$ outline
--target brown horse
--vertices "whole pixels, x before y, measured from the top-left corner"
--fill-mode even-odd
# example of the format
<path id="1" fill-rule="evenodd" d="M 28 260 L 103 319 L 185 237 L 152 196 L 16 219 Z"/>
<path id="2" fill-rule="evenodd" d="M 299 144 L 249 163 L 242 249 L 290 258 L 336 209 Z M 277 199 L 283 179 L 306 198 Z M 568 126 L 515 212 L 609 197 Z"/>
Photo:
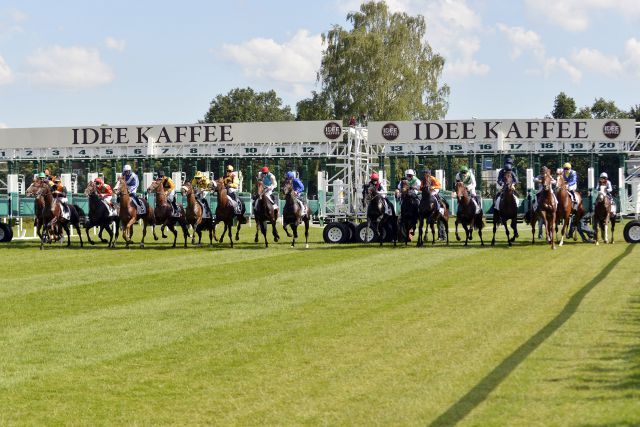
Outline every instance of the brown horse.
<path id="1" fill-rule="evenodd" d="M 605 243 L 614 243 L 615 216 L 612 213 L 611 199 L 605 193 L 603 186 L 599 186 L 592 219 L 595 234 L 594 239 L 596 245 L 599 245 L 598 236 L 598 230 L 600 230 Z M 608 224 L 611 224 L 611 238 L 609 242 L 608 229 Z"/>
<path id="2" fill-rule="evenodd" d="M 187 248 L 187 239 L 189 235 L 187 228 L 187 224 L 184 207 L 180 204 L 177 204 L 179 216 L 174 216 L 172 205 L 168 202 L 166 192 L 164 191 L 162 178 L 158 178 L 149 185 L 148 192 L 156 194 L 156 197 L 154 213 L 156 224 L 162 224 L 163 233 L 161 237 L 166 238 L 164 234 L 164 227 L 166 227 L 174 234 L 174 239 L 172 247 L 176 247 L 177 236 L 178 232 L 175 228 L 175 223 L 179 224 L 182 229 L 184 240 L 184 248 Z"/>
<path id="3" fill-rule="evenodd" d="M 482 210 L 478 213 L 476 213 L 476 206 L 463 182 L 457 181 L 455 188 L 458 204 L 458 208 L 455 223 L 455 234 L 457 241 L 461 240 L 458 233 L 458 224 L 461 223 L 465 231 L 465 246 L 467 246 L 469 240 L 472 240 L 472 234 L 474 228 L 478 230 L 478 234 L 481 242 L 481 246 L 484 246 L 482 235 L 482 228 L 484 227 L 483 214 Z"/>
<path id="4" fill-rule="evenodd" d="M 50 209 L 45 211 L 45 201 L 42 195 L 36 196 L 36 194 L 42 185 L 48 185 L 44 180 L 37 179 L 26 189 L 25 194 L 27 196 L 31 196 L 35 197 L 34 204 L 34 226 L 38 237 L 42 238 L 42 231 L 43 225 L 47 223 L 50 219 L 51 213 Z"/>
<path id="5" fill-rule="evenodd" d="M 419 227 L 417 247 L 421 247 L 428 238 L 428 229 L 430 226 L 432 237 L 432 245 L 435 244 L 435 224 L 444 225 L 444 232 L 446 239 L 446 244 L 449 244 L 448 228 L 449 210 L 446 204 L 443 208 L 443 213 L 440 212 L 440 206 L 435 196 L 431 194 L 431 185 L 429 179 L 422 179 L 422 197 L 420 201 L 418 212 Z M 427 225 L 423 236 L 422 232 L 423 228 L 423 224 L 426 219 Z"/>
<path id="6" fill-rule="evenodd" d="M 193 228 L 192 240 L 192 244 L 195 244 L 196 233 L 198 236 L 198 245 L 201 245 L 202 230 L 208 230 L 210 242 L 208 247 L 212 247 L 212 236 L 214 229 L 214 222 L 212 217 L 203 217 L 204 211 L 202 206 L 195 196 L 195 192 L 191 183 L 185 183 L 181 188 L 182 195 L 187 198 L 186 219 L 187 223 Z"/>
<path id="7" fill-rule="evenodd" d="M 560 234 L 559 246 L 563 245 L 565 236 L 569 236 L 573 235 L 574 240 L 577 240 L 577 235 L 572 233 L 573 230 L 580 227 L 580 221 L 584 215 L 585 211 L 582 205 L 581 193 L 575 192 L 577 208 L 575 214 L 572 211 L 573 205 L 566 182 L 562 173 L 558 173 L 556 179 L 556 196 L 558 200 L 557 215 L 557 224 L 562 220 L 563 224 Z"/>
<path id="8" fill-rule="evenodd" d="M 133 233 L 133 227 L 137 220 L 141 219 L 143 223 L 142 234 L 142 238 L 140 244 L 140 248 L 144 248 L 144 242 L 147 231 L 147 226 L 151 225 L 153 234 L 154 240 L 158 240 L 155 229 L 156 221 L 155 222 L 154 210 L 145 199 L 141 199 L 146 209 L 146 214 L 139 215 L 136 207 L 130 195 L 126 184 L 126 180 L 124 176 L 119 176 L 116 186 L 115 191 L 119 196 L 119 216 L 122 229 L 122 236 L 126 243 L 126 247 L 133 243 L 132 239 Z"/>
<path id="9" fill-rule="evenodd" d="M 68 205 L 69 213 L 69 220 L 63 216 L 62 202 L 54 198 L 52 193 L 51 188 L 48 184 L 41 184 L 36 192 L 36 197 L 43 197 L 44 203 L 43 216 L 46 222 L 43 223 L 43 232 L 41 236 L 41 242 L 40 249 L 42 249 L 46 239 L 49 243 L 61 240 L 63 230 L 66 234 L 67 238 L 67 247 L 71 245 L 70 232 L 70 224 L 75 229 L 80 240 L 80 247 L 83 247 L 82 235 L 80 229 L 80 218 L 84 217 L 84 213 L 80 207 L 75 205 Z"/>
<path id="10" fill-rule="evenodd" d="M 115 247 L 119 232 L 119 219 L 117 211 L 112 213 L 108 209 L 99 196 L 97 186 L 94 181 L 90 181 L 85 189 L 84 194 L 88 196 L 89 208 L 89 220 L 84 225 L 88 242 L 92 245 L 96 243 L 90 238 L 89 229 L 93 227 L 101 227 L 98 236 L 102 243 L 108 243 L 108 247 Z M 108 241 L 102 238 L 102 234 L 103 230 L 107 230 L 109 237 Z M 112 232 L 112 224 L 114 229 Z"/>
<path id="11" fill-rule="evenodd" d="M 555 242 L 555 235 L 557 208 L 557 202 L 552 189 L 552 178 L 548 169 L 545 169 L 542 181 L 542 191 L 540 194 L 540 201 L 535 212 L 531 216 L 532 244 L 535 243 L 535 226 L 537 221 L 540 220 L 544 221 L 546 238 L 552 249 L 556 249 Z"/>
<path id="12" fill-rule="evenodd" d="M 518 237 L 517 224 L 517 206 L 515 198 L 515 190 L 513 180 L 513 176 L 511 171 L 506 171 L 504 175 L 504 181 L 505 183 L 503 188 L 499 206 L 496 207 L 494 201 L 493 226 L 493 236 L 491 244 L 493 247 L 495 244 L 495 235 L 498 224 L 502 223 L 504 227 L 507 237 L 508 245 L 512 247 L 512 242 Z M 513 231 L 513 237 L 510 237 L 510 233 L 508 229 L 508 221 L 511 220 L 511 228 Z"/>
<path id="13" fill-rule="evenodd" d="M 305 231 L 305 248 L 309 247 L 308 242 L 310 211 L 308 205 L 305 203 L 306 214 L 302 216 L 302 209 L 296 198 L 293 188 L 293 184 L 291 179 L 287 179 L 283 182 L 282 189 L 285 195 L 285 204 L 283 210 L 283 228 L 288 237 L 293 237 L 291 247 L 295 247 L 295 239 L 298 238 L 297 228 L 300 223 L 304 221 Z M 287 226 L 291 227 L 293 235 L 289 233 Z"/>
<path id="14" fill-rule="evenodd" d="M 274 242 L 278 242 L 280 238 L 276 228 L 276 225 L 278 217 L 278 210 L 274 203 L 266 193 L 262 181 L 258 180 L 256 184 L 257 193 L 256 196 L 258 200 L 256 209 L 254 213 L 254 217 L 256 222 L 256 232 L 254 242 L 256 243 L 259 241 L 258 234 L 259 230 L 263 235 L 265 243 L 265 247 L 268 247 L 267 234 L 267 223 L 272 224 L 272 233 L 274 238 Z"/>
<path id="15" fill-rule="evenodd" d="M 213 234 L 214 240 L 218 241 L 216 234 L 215 228 L 218 223 L 222 222 L 224 225 L 223 231 L 219 241 L 222 242 L 226 232 L 232 249 L 233 247 L 233 242 L 232 231 L 234 218 L 237 218 L 237 226 L 235 240 L 239 241 L 239 233 L 242 224 L 246 222 L 244 204 L 241 205 L 241 212 L 236 214 L 235 208 L 224 184 L 224 178 L 219 178 L 219 179 L 211 183 L 211 188 L 217 195 L 217 203 L 215 215 L 215 219 L 213 223 Z"/>

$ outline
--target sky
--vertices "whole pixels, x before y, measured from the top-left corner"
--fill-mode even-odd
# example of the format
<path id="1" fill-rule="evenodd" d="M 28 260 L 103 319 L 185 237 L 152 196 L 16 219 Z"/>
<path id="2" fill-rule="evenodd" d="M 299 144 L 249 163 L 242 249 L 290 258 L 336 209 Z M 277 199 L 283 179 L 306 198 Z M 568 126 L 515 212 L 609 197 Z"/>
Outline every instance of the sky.
<path id="1" fill-rule="evenodd" d="M 316 77 L 323 51 L 321 35 L 336 25 L 351 29 L 345 15 L 359 9 L 360 0 L 321 0 L 149 1 L 145 0 L 75 1 L 0 0 L 0 128 L 193 123 L 203 118 L 212 99 L 235 88 L 250 87 L 257 91 L 274 90 L 294 111 L 296 102 L 321 89 Z M 555 96 L 562 91 L 575 99 L 579 107 L 592 104 L 595 98 L 604 97 L 624 109 L 640 103 L 640 8 L 637 0 L 387 0 L 390 10 L 423 15 L 427 24 L 426 40 L 446 61 L 441 82 L 450 85 L 449 109 L 445 119 L 478 119 L 543 118 L 551 113 Z"/>

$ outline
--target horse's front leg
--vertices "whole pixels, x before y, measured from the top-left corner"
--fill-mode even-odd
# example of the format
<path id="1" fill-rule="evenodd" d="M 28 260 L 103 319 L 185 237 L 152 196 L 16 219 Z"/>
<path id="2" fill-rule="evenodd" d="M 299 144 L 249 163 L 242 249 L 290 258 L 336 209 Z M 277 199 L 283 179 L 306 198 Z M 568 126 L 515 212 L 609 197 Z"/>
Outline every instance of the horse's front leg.
<path id="1" fill-rule="evenodd" d="M 494 215 L 493 220 L 493 235 L 491 243 L 491 246 L 495 246 L 495 236 L 497 227 L 496 216 L 497 215 Z"/>
<path id="2" fill-rule="evenodd" d="M 231 248 L 233 248 L 233 231 L 232 233 L 233 227 L 233 217 L 232 217 L 226 222 L 225 223 L 225 228 L 228 230 L 227 233 L 229 240 Z"/>
<path id="3" fill-rule="evenodd" d="M 89 223 L 85 225 L 85 229 L 87 240 L 91 245 L 95 245 L 95 243 L 91 238 L 89 232 L 90 228 L 91 228 L 94 226 L 90 223 Z"/>
<path id="4" fill-rule="evenodd" d="M 292 237 L 292 235 L 288 230 L 289 224 L 285 223 L 283 225 L 283 229 L 288 237 Z M 291 225 L 292 230 L 293 229 L 293 225 Z"/>
<path id="5" fill-rule="evenodd" d="M 298 236 L 297 235 L 297 223 L 295 223 L 291 224 L 291 226 L 293 239 L 292 240 L 291 247 L 295 247 L 295 241 Z"/>
<path id="6" fill-rule="evenodd" d="M 240 218 L 238 218 L 237 223 L 235 238 L 236 241 L 239 241 L 239 235 L 242 224 L 242 222 Z"/>
<path id="7" fill-rule="evenodd" d="M 508 226 L 508 220 L 505 219 L 503 222 L 504 229 L 507 237 L 508 246 L 512 246 L 512 241 L 510 237 L 509 227 Z"/>
<path id="8" fill-rule="evenodd" d="M 435 243 L 435 236 L 436 232 L 435 229 L 437 222 L 438 221 L 431 221 L 430 220 L 429 225 L 431 231 L 432 239 L 432 245 L 436 244 Z"/>
<path id="9" fill-rule="evenodd" d="M 63 229 L 67 237 L 67 247 L 70 247 L 71 243 L 70 232 L 70 228 L 69 223 L 65 223 L 67 224 L 64 224 Z M 80 237 L 81 239 L 81 234 Z"/>
<path id="10" fill-rule="evenodd" d="M 272 233 L 274 238 L 274 242 L 278 242 L 280 238 L 276 228 L 277 220 L 278 219 L 275 219 L 271 221 L 272 229 Z"/>
<path id="11" fill-rule="evenodd" d="M 418 240 L 417 245 L 419 247 L 423 246 L 423 234 L 422 236 L 423 230 L 424 216 L 420 215 L 419 216 L 418 236 Z"/>
<path id="12" fill-rule="evenodd" d="M 172 232 L 174 236 L 174 240 L 172 246 L 172 248 L 176 248 L 177 238 L 178 233 L 174 225 L 169 223 L 170 224 L 165 224 L 168 229 Z"/>
<path id="13" fill-rule="evenodd" d="M 258 234 L 261 230 L 260 222 L 256 219 L 256 231 L 254 241 L 254 243 L 258 243 L 259 239 Z"/>
<path id="14" fill-rule="evenodd" d="M 309 225 L 309 218 L 306 218 L 304 222 L 305 224 L 305 248 L 307 248 L 309 247 L 308 243 Z"/>

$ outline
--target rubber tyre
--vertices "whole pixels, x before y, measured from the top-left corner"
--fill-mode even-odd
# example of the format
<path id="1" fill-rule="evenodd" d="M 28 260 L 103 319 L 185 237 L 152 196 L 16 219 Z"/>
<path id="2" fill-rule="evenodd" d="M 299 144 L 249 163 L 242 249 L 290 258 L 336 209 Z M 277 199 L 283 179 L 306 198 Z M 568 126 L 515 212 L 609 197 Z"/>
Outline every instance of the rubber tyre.
<path id="1" fill-rule="evenodd" d="M 346 225 L 342 223 L 335 222 L 331 222 L 324 227 L 323 234 L 323 238 L 325 243 L 336 244 L 345 243 L 349 237 L 349 231 Z"/>
<path id="2" fill-rule="evenodd" d="M 345 223 L 344 223 L 348 230 L 349 234 L 348 241 L 347 239 L 346 243 L 355 243 L 356 241 L 356 225 L 352 222 L 347 222 Z"/>
<path id="3" fill-rule="evenodd" d="M 377 232 L 371 228 L 367 228 L 367 222 L 358 224 L 356 227 L 355 238 L 357 243 L 367 243 L 367 239 L 370 238 L 369 243 L 378 242 L 378 237 Z"/>
<path id="4" fill-rule="evenodd" d="M 0 242 L 9 242 L 12 240 L 13 236 L 12 230 L 10 226 L 8 224 L 4 223 L 0 223 Z"/>
<path id="5" fill-rule="evenodd" d="M 640 220 L 632 220 L 626 224 L 623 231 L 623 235 L 626 242 L 631 243 L 640 243 Z"/>

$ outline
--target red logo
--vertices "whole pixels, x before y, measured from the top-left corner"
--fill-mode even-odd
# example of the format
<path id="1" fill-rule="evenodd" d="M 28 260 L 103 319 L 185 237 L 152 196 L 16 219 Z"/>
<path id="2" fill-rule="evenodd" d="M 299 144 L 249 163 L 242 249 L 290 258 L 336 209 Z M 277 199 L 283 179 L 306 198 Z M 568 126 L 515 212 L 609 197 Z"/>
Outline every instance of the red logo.
<path id="1" fill-rule="evenodd" d="M 621 133 L 621 129 L 619 124 L 617 122 L 613 121 L 609 121 L 604 124 L 603 128 L 603 132 L 606 137 L 610 139 L 614 139 L 618 137 Z"/>
<path id="2" fill-rule="evenodd" d="M 342 134 L 342 129 L 340 125 L 338 123 L 334 122 L 330 122 L 325 125 L 324 132 L 325 136 L 329 139 L 335 139 L 339 138 Z"/>
<path id="3" fill-rule="evenodd" d="M 392 141 L 398 138 L 399 134 L 399 127 L 392 123 L 386 123 L 382 128 L 382 134 L 383 138 L 389 141 Z"/>

